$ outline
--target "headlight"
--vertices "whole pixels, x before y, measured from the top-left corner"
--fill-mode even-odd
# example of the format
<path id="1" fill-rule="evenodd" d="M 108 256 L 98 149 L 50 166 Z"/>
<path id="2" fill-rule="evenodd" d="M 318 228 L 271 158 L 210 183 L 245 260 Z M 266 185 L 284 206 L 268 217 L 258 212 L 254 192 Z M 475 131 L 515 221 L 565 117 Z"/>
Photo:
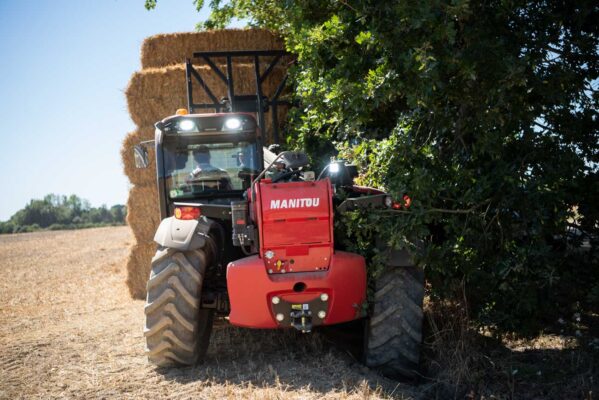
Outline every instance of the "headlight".
<path id="1" fill-rule="evenodd" d="M 183 119 L 185 120 L 181 120 L 178 124 L 179 129 L 183 131 L 191 131 L 195 129 L 196 127 L 194 121 L 187 119 Z"/>
<path id="2" fill-rule="evenodd" d="M 225 128 L 231 130 L 236 130 L 241 128 L 241 120 L 237 118 L 230 118 L 225 121 Z"/>
<path id="3" fill-rule="evenodd" d="M 340 171 L 340 167 L 339 163 L 334 162 L 336 163 L 331 163 L 329 166 L 329 171 L 331 174 L 335 174 L 339 172 Z"/>

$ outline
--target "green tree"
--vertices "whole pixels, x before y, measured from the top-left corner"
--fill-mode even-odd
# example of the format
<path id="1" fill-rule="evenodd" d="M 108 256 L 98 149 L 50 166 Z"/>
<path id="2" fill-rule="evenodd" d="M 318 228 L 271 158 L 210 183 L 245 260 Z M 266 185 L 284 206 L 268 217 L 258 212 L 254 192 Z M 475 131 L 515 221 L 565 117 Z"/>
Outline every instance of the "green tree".
<path id="1" fill-rule="evenodd" d="M 116 223 L 125 223 L 126 211 L 126 207 L 123 205 L 115 205 L 110 208 L 111 220 L 111 222 Z"/>
<path id="2" fill-rule="evenodd" d="M 392 245 L 413 247 L 413 237 L 427 238 L 420 255 L 435 296 L 447 296 L 464 284 L 472 311 L 479 321 L 516 329 L 557 307 L 596 306 L 585 302 L 592 288 L 599 288 L 596 248 L 580 257 L 572 257 L 563 239 L 568 221 L 576 215 L 589 234 L 598 234 L 599 133 L 597 128 L 599 8 L 595 1 L 518 1 L 341 1 L 211 0 L 212 16 L 200 26 L 204 28 L 224 27 L 233 18 L 246 18 L 251 25 L 275 29 L 284 37 L 287 48 L 298 56 L 293 72 L 295 93 L 301 104 L 292 121 L 289 143 L 323 156 L 315 161 L 325 163 L 332 150 L 362 166 L 361 183 L 385 188 L 398 199 L 407 193 L 413 198 L 411 209 L 349 216 L 345 222 L 355 235 L 383 235 Z"/>
<path id="3" fill-rule="evenodd" d="M 75 195 L 66 196 L 50 194 L 41 199 L 33 199 L 22 209 L 17 212 L 7 222 L 0 222 L 0 233 L 9 233 L 28 232 L 43 229 L 62 229 L 82 227 L 92 225 L 125 224 L 126 207 L 122 205 L 114 205 L 109 209 L 105 204 L 98 208 L 91 207 L 88 201 L 80 198 Z"/>

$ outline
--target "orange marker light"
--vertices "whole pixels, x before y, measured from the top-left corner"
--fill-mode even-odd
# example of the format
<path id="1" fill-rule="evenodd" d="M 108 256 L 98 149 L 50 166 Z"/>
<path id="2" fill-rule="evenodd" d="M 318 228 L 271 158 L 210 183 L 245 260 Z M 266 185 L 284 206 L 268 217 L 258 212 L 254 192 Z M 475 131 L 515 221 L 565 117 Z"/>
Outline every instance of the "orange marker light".
<path id="1" fill-rule="evenodd" d="M 174 211 L 174 215 L 176 219 L 185 220 L 194 220 L 200 217 L 201 213 L 200 214 L 200 209 L 196 207 L 176 207 Z"/>
<path id="2" fill-rule="evenodd" d="M 188 115 L 188 110 L 183 108 L 179 108 L 181 109 L 177 109 L 175 114 L 178 115 Z"/>

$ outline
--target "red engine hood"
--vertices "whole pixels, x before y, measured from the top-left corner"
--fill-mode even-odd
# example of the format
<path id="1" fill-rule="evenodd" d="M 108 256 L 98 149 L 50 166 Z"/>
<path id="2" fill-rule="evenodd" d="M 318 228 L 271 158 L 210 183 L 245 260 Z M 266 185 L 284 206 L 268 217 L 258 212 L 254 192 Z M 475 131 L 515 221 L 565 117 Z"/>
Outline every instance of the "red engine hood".
<path id="1" fill-rule="evenodd" d="M 264 260 L 266 269 L 275 273 L 298 272 L 321 270 L 328 269 L 333 249 L 333 219 L 331 185 L 329 179 L 319 181 L 309 182 L 296 182 L 280 183 L 260 182 L 256 189 L 256 211 L 260 240 L 260 257 Z M 274 254 L 272 258 L 264 257 L 266 252 Z"/>

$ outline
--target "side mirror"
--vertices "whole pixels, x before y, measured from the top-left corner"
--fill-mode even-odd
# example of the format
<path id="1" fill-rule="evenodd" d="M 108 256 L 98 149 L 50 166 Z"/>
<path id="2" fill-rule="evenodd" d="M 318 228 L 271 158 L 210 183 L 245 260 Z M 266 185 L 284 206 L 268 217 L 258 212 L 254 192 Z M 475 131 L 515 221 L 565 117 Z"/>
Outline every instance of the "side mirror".
<path id="1" fill-rule="evenodd" d="M 136 168 L 146 168 L 149 166 L 149 162 L 148 153 L 146 147 L 143 145 L 138 144 L 134 146 L 134 156 L 135 164 Z"/>

